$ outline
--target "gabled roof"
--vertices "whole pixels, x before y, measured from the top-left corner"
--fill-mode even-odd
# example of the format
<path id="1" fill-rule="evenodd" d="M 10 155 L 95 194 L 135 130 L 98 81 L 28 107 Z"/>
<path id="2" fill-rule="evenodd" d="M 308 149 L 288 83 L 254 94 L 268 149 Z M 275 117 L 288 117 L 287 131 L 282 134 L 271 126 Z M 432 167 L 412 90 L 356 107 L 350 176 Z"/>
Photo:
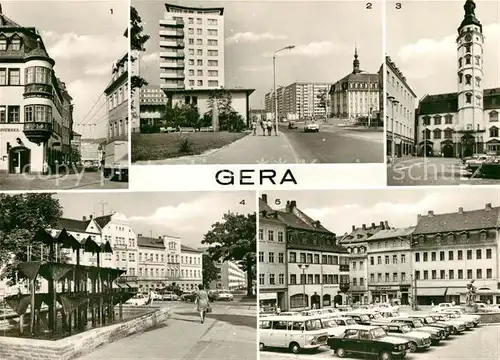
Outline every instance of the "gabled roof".
<path id="1" fill-rule="evenodd" d="M 412 234 L 415 229 L 414 225 L 413 227 L 401 228 L 394 228 L 385 230 L 381 230 L 379 231 L 375 234 L 367 239 L 369 241 L 376 240 L 389 239 L 408 236 L 408 235 Z"/>
<path id="2" fill-rule="evenodd" d="M 86 230 L 91 220 L 85 220 L 87 221 L 64 218 L 60 218 L 57 222 L 57 223 L 54 227 L 54 229 L 63 230 L 61 229 L 66 229 L 67 231 L 71 231 L 85 233 L 85 232 L 99 234 L 96 232 L 89 232 Z"/>
<path id="3" fill-rule="evenodd" d="M 325 228 L 321 224 L 315 223 L 318 225 L 313 225 L 314 220 L 308 217 L 304 213 L 297 209 L 303 215 L 308 218 L 305 219 L 311 221 L 306 222 L 294 214 L 282 210 L 278 210 L 278 215 L 280 219 L 288 226 L 298 229 L 314 231 L 326 233 L 333 234 L 333 233 Z"/>
<path id="4" fill-rule="evenodd" d="M 102 230 L 111 220 L 111 218 L 113 214 L 102 216 L 93 218 L 100 227 Z"/>
<path id="5" fill-rule="evenodd" d="M 181 251 L 186 252 L 203 253 L 204 251 L 193 248 L 185 245 L 181 244 Z"/>
<path id="6" fill-rule="evenodd" d="M 413 235 L 454 232 L 496 228 L 499 226 L 500 207 L 492 207 L 490 210 L 484 209 L 443 214 L 423 215 L 419 216 Z"/>
<path id="7" fill-rule="evenodd" d="M 339 244 L 348 244 L 366 242 L 370 238 L 380 231 L 387 229 L 391 229 L 384 224 L 378 224 L 373 227 L 365 227 L 365 229 L 362 227 L 358 227 L 354 228 L 351 232 L 344 236 L 340 239 Z"/>

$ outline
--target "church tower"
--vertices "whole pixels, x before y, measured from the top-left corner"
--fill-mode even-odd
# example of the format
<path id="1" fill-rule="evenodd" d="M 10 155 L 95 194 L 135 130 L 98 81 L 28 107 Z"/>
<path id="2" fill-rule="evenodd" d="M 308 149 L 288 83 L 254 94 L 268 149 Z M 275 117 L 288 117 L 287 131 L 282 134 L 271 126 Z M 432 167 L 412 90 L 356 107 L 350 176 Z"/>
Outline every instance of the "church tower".
<path id="1" fill-rule="evenodd" d="M 481 152 L 483 145 L 478 138 L 485 130 L 485 125 L 483 119 L 483 53 L 484 39 L 482 31 L 482 25 L 475 15 L 475 11 L 476 5 L 473 0 L 466 0 L 464 7 L 465 14 L 463 20 L 458 28 L 457 46 L 458 62 L 458 123 L 456 127 L 458 131 L 473 135 L 474 139 L 469 136 L 469 140 L 465 134 L 461 139 L 462 147 L 462 154 L 467 147 L 466 152 Z"/>
<path id="2" fill-rule="evenodd" d="M 361 72 L 360 67 L 360 61 L 358 59 L 357 47 L 355 44 L 355 51 L 353 63 L 353 74 L 357 74 Z"/>

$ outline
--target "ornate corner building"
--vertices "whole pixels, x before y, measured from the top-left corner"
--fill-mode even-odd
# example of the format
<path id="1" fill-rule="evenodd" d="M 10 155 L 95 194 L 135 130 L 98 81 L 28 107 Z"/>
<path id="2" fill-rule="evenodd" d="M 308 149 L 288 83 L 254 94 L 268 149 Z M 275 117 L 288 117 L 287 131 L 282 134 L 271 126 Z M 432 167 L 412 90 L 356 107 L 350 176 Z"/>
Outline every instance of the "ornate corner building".
<path id="1" fill-rule="evenodd" d="M 42 173 L 47 166 L 54 170 L 58 165 L 71 161 L 71 142 L 73 122 L 72 115 L 73 110 L 72 99 L 62 81 L 57 78 L 53 69 L 55 62 L 48 54 L 42 39 L 36 28 L 21 26 L 3 14 L 0 5 L 0 172 L 15 173 Z"/>
<path id="2" fill-rule="evenodd" d="M 418 151 L 420 155 L 440 155 L 446 157 L 454 157 L 467 156 L 477 153 L 485 153 L 500 154 L 499 120 L 500 102 L 500 88 L 484 89 L 483 84 L 484 79 L 483 64 L 484 39 L 482 26 L 475 14 L 476 5 L 473 0 L 467 0 L 464 6 L 465 16 L 458 29 L 458 35 L 456 40 L 458 60 L 457 74 L 458 92 L 445 94 L 427 95 L 420 102 L 417 110 L 418 118 Z"/>

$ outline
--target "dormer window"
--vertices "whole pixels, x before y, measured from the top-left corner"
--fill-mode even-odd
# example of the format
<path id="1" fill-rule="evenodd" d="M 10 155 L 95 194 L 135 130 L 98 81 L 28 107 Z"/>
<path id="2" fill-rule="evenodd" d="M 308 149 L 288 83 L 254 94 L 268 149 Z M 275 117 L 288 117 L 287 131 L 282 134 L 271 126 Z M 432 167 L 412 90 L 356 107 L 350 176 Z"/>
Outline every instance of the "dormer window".
<path id="1" fill-rule="evenodd" d="M 487 237 L 487 235 L 486 231 L 482 231 L 484 232 L 481 232 L 480 236 L 480 240 L 483 241 L 485 241 Z"/>
<path id="2" fill-rule="evenodd" d="M 19 51 L 21 48 L 21 39 L 17 38 L 11 41 L 11 46 L 12 50 L 17 51 Z"/>
<path id="3" fill-rule="evenodd" d="M 7 50 L 7 39 L 3 38 L 1 38 L 0 41 L 0 51 L 4 50 L 3 51 Z"/>
<path id="4" fill-rule="evenodd" d="M 452 234 L 448 234 L 447 239 L 449 241 L 453 241 L 454 239 L 454 235 Z"/>
<path id="5" fill-rule="evenodd" d="M 463 241 L 467 241 L 468 235 L 467 233 L 462 233 L 461 236 L 461 240 Z"/>

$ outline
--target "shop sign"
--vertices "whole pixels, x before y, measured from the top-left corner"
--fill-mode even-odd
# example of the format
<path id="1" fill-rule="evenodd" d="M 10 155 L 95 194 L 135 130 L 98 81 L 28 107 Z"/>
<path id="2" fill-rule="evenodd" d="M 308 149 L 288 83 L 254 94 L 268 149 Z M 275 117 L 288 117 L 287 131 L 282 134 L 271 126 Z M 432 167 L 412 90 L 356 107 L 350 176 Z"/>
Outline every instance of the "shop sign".
<path id="1" fill-rule="evenodd" d="M 20 132 L 21 130 L 21 128 L 4 128 L 0 127 L 0 132 Z"/>
<path id="2" fill-rule="evenodd" d="M 329 289 L 338 288 L 338 285 L 324 285 L 324 287 L 325 289 Z"/>
<path id="3" fill-rule="evenodd" d="M 372 289 L 378 291 L 391 290 L 395 290 L 397 289 L 392 289 L 392 287 L 390 286 L 371 286 L 375 289 Z"/>

